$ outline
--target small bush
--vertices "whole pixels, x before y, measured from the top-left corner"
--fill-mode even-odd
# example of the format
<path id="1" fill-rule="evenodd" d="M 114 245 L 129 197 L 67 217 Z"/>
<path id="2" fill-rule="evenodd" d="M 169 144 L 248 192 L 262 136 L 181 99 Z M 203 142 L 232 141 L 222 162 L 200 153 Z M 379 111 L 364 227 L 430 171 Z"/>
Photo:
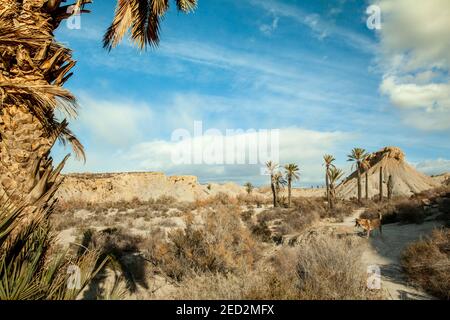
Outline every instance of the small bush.
<path id="1" fill-rule="evenodd" d="M 402 265 L 406 273 L 411 280 L 421 286 L 424 290 L 437 297 L 443 299 L 450 300 L 450 230 L 434 230 L 430 237 L 416 242 L 408 246 L 403 252 L 401 260 Z"/>
<path id="2" fill-rule="evenodd" d="M 380 213 L 382 217 L 382 223 L 387 224 L 399 222 L 404 223 L 414 223 L 418 224 L 423 223 L 426 216 L 425 211 L 421 202 L 417 199 L 398 198 L 390 202 L 374 203 L 376 202 L 371 203 L 365 211 L 365 212 L 361 214 L 361 218 L 377 218 Z"/>
<path id="3" fill-rule="evenodd" d="M 293 209 L 273 208 L 265 210 L 258 214 L 257 224 L 250 227 L 253 234 L 259 239 L 266 242 L 270 240 L 273 236 L 273 240 L 278 243 L 282 240 L 279 238 L 287 234 L 301 232 L 311 225 L 320 218 L 319 215 L 316 211 L 306 211 L 309 209 L 291 208 Z M 268 226 L 276 222 L 275 228 L 276 234 L 272 235 L 271 231 L 270 231 Z"/>
<path id="4" fill-rule="evenodd" d="M 193 274 L 210 272 L 223 274 L 236 271 L 244 266 L 250 266 L 258 259 L 258 248 L 247 229 L 240 223 L 238 207 L 231 209 L 223 206 L 213 210 L 209 210 L 202 213 L 203 224 L 199 225 L 194 223 L 193 219 L 188 217 L 185 230 L 175 230 L 168 234 L 168 242 L 154 237 L 146 249 L 148 258 L 165 274 L 176 281 L 180 281 L 185 277 Z"/>
<path id="5" fill-rule="evenodd" d="M 234 299 L 257 300 L 282 300 L 293 299 L 297 300 L 330 299 L 373 299 L 381 297 L 367 289 L 365 269 L 361 263 L 359 246 L 355 243 L 323 237 L 314 238 L 310 243 L 295 248 L 283 248 L 269 263 L 244 272 L 234 273 L 206 273 L 191 276 L 184 281 L 172 298 L 179 299 Z"/>
<path id="6" fill-rule="evenodd" d="M 256 238 L 258 240 L 264 242 L 270 242 L 272 234 L 266 222 L 264 221 L 263 221 L 251 226 L 250 229 L 252 233 Z"/>

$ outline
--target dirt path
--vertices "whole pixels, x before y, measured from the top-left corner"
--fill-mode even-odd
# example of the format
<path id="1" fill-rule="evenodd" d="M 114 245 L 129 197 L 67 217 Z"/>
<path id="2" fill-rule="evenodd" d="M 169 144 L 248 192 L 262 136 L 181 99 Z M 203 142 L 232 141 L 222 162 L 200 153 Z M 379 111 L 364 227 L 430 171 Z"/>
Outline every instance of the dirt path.
<path id="1" fill-rule="evenodd" d="M 407 281 L 401 269 L 400 262 L 401 253 L 408 244 L 415 241 L 428 234 L 435 228 L 441 225 L 435 221 L 427 221 L 420 225 L 412 224 L 402 225 L 398 223 L 383 225 L 381 236 L 378 230 L 372 232 L 370 238 L 365 245 L 366 247 L 362 257 L 363 263 L 367 266 L 375 265 L 379 267 L 381 272 L 381 286 L 387 298 L 396 300 L 423 299 L 434 299 L 419 289 L 412 287 Z M 327 225 L 331 227 L 347 229 L 354 228 L 355 220 L 364 209 L 360 209 L 355 211 L 353 215 L 344 219 L 343 223 L 331 223 Z"/>

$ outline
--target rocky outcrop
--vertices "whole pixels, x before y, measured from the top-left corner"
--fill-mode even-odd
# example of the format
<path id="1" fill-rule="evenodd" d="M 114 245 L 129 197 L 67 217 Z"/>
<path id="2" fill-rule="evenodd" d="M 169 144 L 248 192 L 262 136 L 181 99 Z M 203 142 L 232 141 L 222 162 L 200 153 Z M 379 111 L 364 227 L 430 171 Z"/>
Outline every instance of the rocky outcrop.
<path id="1" fill-rule="evenodd" d="M 245 193 L 244 188 L 234 183 L 204 185 L 199 183 L 196 176 L 167 176 L 163 173 L 157 172 L 129 172 L 125 173 L 102 173 L 66 174 L 64 181 L 58 191 L 57 196 L 61 199 L 67 201 L 83 201 L 95 203 L 125 201 L 130 201 L 134 199 L 145 201 L 152 199 L 156 199 L 162 196 L 171 196 L 180 201 L 193 201 L 197 199 L 202 199 L 223 192 L 229 195 L 234 196 Z"/>
<path id="2" fill-rule="evenodd" d="M 437 187 L 441 184 L 420 172 L 406 162 L 405 155 L 401 149 L 397 147 L 386 147 L 370 155 L 368 160 L 370 169 L 368 169 L 369 199 L 379 195 L 379 173 L 381 168 L 383 175 L 383 195 L 387 197 L 387 183 L 390 175 L 393 181 L 393 196 L 407 196 Z M 338 196 L 342 198 L 348 199 L 353 197 L 357 197 L 357 172 L 355 171 L 337 188 Z M 365 183 L 366 177 L 364 171 L 361 180 L 363 197 L 365 197 Z"/>

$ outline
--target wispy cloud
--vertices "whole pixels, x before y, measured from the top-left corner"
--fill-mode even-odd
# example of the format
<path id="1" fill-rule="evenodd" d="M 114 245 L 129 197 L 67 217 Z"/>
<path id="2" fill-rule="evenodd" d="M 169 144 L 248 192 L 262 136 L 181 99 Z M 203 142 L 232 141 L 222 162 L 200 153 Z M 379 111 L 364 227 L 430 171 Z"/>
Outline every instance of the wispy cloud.
<path id="1" fill-rule="evenodd" d="M 326 20 L 321 18 L 321 16 L 315 13 L 308 13 L 296 6 L 283 3 L 279 1 L 269 0 L 264 1 L 254 0 L 250 0 L 250 3 L 267 11 L 268 13 L 283 17 L 289 18 L 304 26 L 308 27 L 318 39 L 330 38 L 334 38 L 354 48 L 363 52 L 373 54 L 377 49 L 376 43 L 369 38 L 359 33 L 336 25 Z"/>
<path id="2" fill-rule="evenodd" d="M 430 175 L 440 174 L 448 172 L 450 172 L 450 160 L 440 158 L 432 160 L 427 160 L 420 162 L 416 164 L 416 168 L 420 171 Z"/>
<path id="3" fill-rule="evenodd" d="M 261 32 L 266 35 L 269 36 L 278 28 L 279 18 L 280 17 L 274 17 L 272 23 L 270 24 L 262 24 L 259 29 L 260 29 Z"/>

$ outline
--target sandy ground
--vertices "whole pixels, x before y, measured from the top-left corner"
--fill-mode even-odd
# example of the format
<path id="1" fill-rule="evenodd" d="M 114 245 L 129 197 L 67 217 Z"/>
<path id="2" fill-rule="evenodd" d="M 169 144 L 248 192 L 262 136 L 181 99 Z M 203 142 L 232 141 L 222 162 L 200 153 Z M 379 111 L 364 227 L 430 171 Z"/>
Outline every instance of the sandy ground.
<path id="1" fill-rule="evenodd" d="M 401 269 L 400 261 L 401 253 L 407 245 L 418 240 L 425 235 L 430 234 L 433 229 L 442 225 L 438 222 L 434 221 L 427 221 L 422 224 L 407 224 L 403 225 L 398 223 L 383 225 L 381 236 L 378 230 L 372 231 L 370 238 L 365 245 L 366 246 L 362 258 L 363 262 L 367 267 L 375 265 L 379 267 L 381 272 L 381 289 L 387 299 L 400 300 L 412 300 L 435 299 L 418 288 L 413 287 L 407 280 Z M 357 230 L 354 228 L 355 220 L 364 210 L 364 208 L 354 211 L 352 216 L 346 217 L 342 223 L 331 223 L 327 225 L 337 229 L 356 232 Z"/>

